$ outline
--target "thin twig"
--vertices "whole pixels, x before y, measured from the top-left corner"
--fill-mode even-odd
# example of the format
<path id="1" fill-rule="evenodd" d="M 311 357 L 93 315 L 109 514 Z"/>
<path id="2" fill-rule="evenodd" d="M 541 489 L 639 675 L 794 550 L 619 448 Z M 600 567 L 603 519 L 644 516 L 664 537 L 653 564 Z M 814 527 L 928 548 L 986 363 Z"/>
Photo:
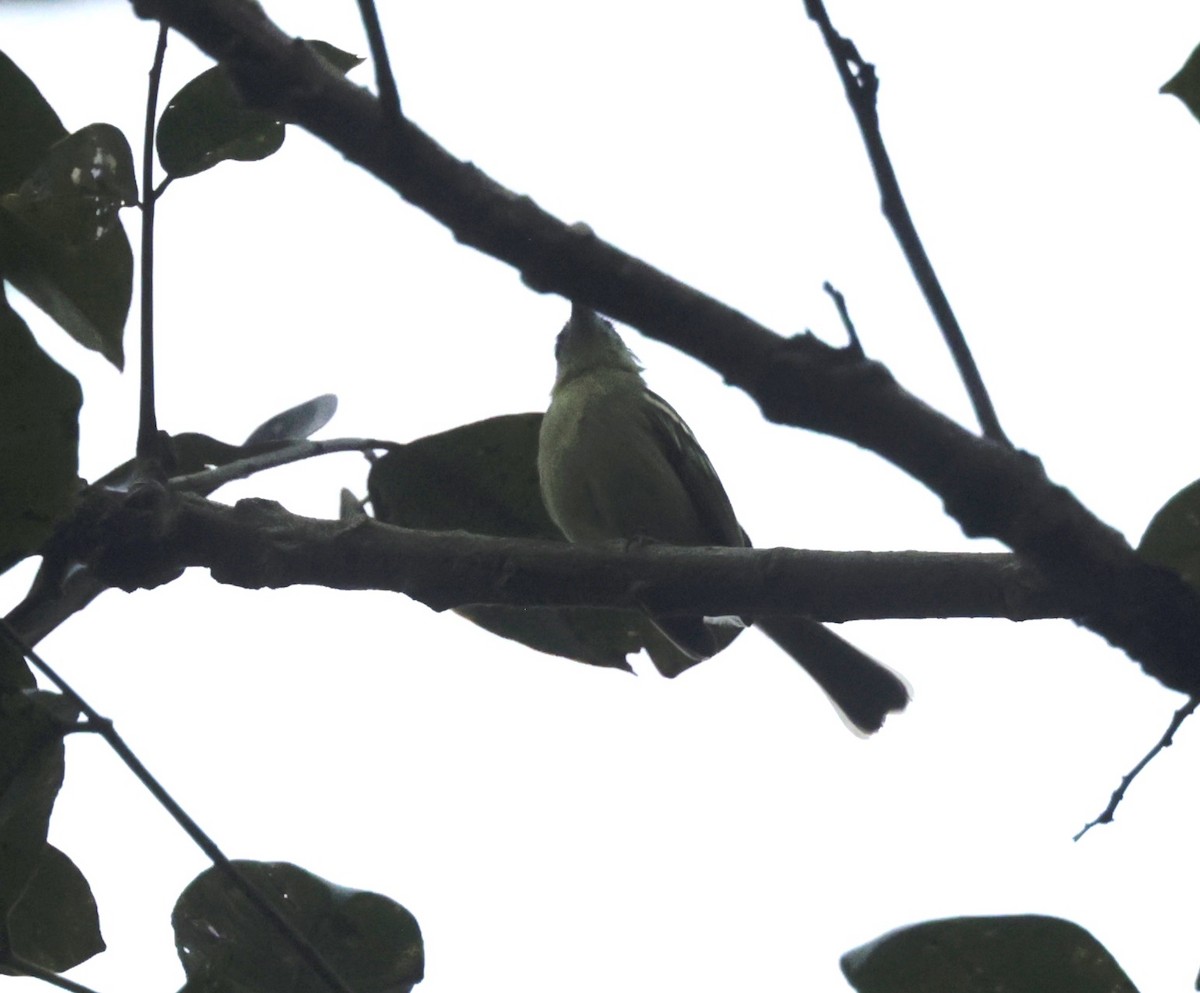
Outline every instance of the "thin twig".
<path id="1" fill-rule="evenodd" d="M 906 204 L 881 134 L 876 103 L 878 80 L 873 66 L 861 57 L 852 41 L 839 35 L 832 25 L 822 0 L 806 0 L 807 15 L 818 24 L 837 69 L 863 138 L 882 199 L 882 211 L 889 222 L 956 364 L 985 437 L 997 442 L 1009 445 L 964 335 L 918 234 Z"/>
<path id="2" fill-rule="evenodd" d="M 149 76 L 143 149 L 140 302 L 141 340 L 139 421 L 136 451 L 139 457 L 151 459 L 157 455 L 159 447 L 156 415 L 153 332 L 153 248 L 155 207 L 159 192 L 153 186 L 154 139 L 158 97 L 169 28 L 164 22 L 160 27 L 155 54 Z"/>
<path id="3" fill-rule="evenodd" d="M 15 955 L 10 954 L 3 958 L 3 964 L 10 969 L 16 970 L 21 975 L 38 979 L 49 984 L 73 993 L 96 993 L 93 989 L 36 964 L 25 960 Z"/>
<path id="4" fill-rule="evenodd" d="M 352 439 L 301 440 L 282 448 L 246 457 L 211 469 L 172 478 L 169 482 L 170 489 L 208 495 L 227 483 L 249 477 L 259 472 L 326 454 L 353 451 L 370 453 L 377 450 L 394 450 L 403 446 L 398 443 L 372 439 Z"/>
<path id="5" fill-rule="evenodd" d="M 826 281 L 823 285 L 823 289 L 833 300 L 849 339 L 849 348 L 857 357 L 861 358 L 865 355 L 855 327 L 849 315 L 844 295 L 834 287 L 830 282 Z"/>
<path id="6" fill-rule="evenodd" d="M 243 874 L 155 778 L 118 734 L 111 720 L 103 717 L 93 708 L 31 648 L 23 643 L 6 621 L 0 620 L 0 630 L 34 667 L 60 691 L 86 718 L 84 729 L 99 734 L 141 783 L 213 863 L 278 930 L 295 950 L 331 988 L 339 993 L 352 993 L 350 988 L 302 933 L 270 900 L 264 893 Z"/>
<path id="7" fill-rule="evenodd" d="M 376 76 L 377 87 L 386 123 L 390 126 L 400 123 L 403 115 L 397 88 L 387 52 L 384 38 L 374 0 L 357 0 L 369 45 Z"/>
<path id="8" fill-rule="evenodd" d="M 1120 785 L 1112 794 L 1106 807 L 1099 816 L 1087 824 L 1072 838 L 1078 842 L 1092 827 L 1113 822 L 1115 812 L 1133 781 L 1157 754 L 1172 744 L 1174 735 L 1181 725 L 1200 705 L 1200 697 L 1192 697 L 1189 702 L 1175 712 L 1166 730 L 1158 741 L 1121 781 Z"/>

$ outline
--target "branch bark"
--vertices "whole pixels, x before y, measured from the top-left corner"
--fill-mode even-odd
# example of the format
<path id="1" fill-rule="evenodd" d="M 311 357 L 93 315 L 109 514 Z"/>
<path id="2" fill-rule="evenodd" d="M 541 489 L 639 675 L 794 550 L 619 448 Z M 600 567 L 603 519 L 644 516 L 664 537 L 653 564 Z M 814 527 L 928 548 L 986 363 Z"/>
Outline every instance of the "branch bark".
<path id="1" fill-rule="evenodd" d="M 802 614 L 823 621 L 890 618 L 996 617 L 1020 620 L 1068 616 L 1075 606 L 1014 555 L 913 552 L 850 552 L 622 545 L 582 546 L 561 542 L 403 529 L 368 518 L 342 522 L 301 517 L 271 501 L 246 498 L 232 507 L 194 495 L 146 485 L 128 496 L 94 491 L 91 506 L 59 552 L 83 564 L 93 596 L 105 588 L 144 589 L 170 582 L 189 567 L 206 567 L 218 582 L 254 589 L 306 584 L 346 590 L 372 589 L 399 592 L 438 610 L 477 604 L 634 607 L 642 604 L 665 612 L 683 608 L 714 614 Z M 24 638 L 39 634 L 46 600 L 19 605 L 7 619 Z"/>

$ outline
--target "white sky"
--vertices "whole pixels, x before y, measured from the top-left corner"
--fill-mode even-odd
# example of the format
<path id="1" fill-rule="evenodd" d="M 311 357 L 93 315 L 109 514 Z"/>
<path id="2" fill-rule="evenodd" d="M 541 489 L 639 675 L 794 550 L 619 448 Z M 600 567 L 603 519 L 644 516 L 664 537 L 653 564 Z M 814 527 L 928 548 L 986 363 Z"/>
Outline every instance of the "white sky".
<path id="1" fill-rule="evenodd" d="M 877 622 L 842 629 L 912 682 L 915 702 L 870 742 L 853 738 L 806 676 L 757 633 L 672 683 L 638 660 L 639 679 L 535 654 L 397 596 L 300 589 L 257 594 L 219 586 L 199 571 L 161 591 L 106 596 L 41 644 L 45 656 L 101 710 L 230 856 L 293 861 L 337 883 L 387 893 L 416 913 L 426 937 L 427 991 L 776 991 L 844 988 L 837 956 L 895 926 L 943 915 L 1032 912 L 1073 918 L 1106 944 L 1144 993 L 1190 989 L 1200 965 L 1195 859 L 1197 738 L 1193 727 L 1139 779 L 1113 825 L 1071 842 L 1182 702 L 1092 635 L 1065 623 Z M 1138 4 L 832 1 L 833 20 L 880 69 L 884 131 L 907 196 L 1009 433 L 1099 514 L 1136 541 L 1154 509 L 1200 471 L 1194 443 L 1200 128 L 1177 101 L 1155 93 L 1200 39 L 1200 8 L 1178 0 Z M 513 0 L 506 4 L 382 4 L 405 111 L 453 152 L 554 211 L 778 329 L 839 333 L 821 281 L 844 291 L 866 348 L 926 401 L 966 421 L 962 390 L 882 218 L 856 131 L 829 59 L 799 2 L 724 4 L 618 0 L 594 6 Z M 269 162 L 227 165 L 174 186 L 159 206 L 160 425 L 237 441 L 270 414 L 320 392 L 337 392 L 342 407 L 327 434 L 411 438 L 490 415 L 544 407 L 566 303 L 531 293 L 506 266 L 457 245 L 443 229 L 296 129 Z M 627 330 L 653 385 L 683 413 L 710 454 L 756 544 L 849 549 L 992 549 L 964 539 L 928 493 L 874 456 L 826 438 L 770 425 L 709 370 Z M 156 993 L 183 983 L 168 929 L 172 902 L 205 861 L 97 740 L 73 740 L 51 835 L 93 882 L 110 951 L 71 974 L 104 993 Z M 0 46 L 38 82 L 69 128 L 109 120 L 140 147 L 145 78 L 156 32 L 121 3 L 3 5 Z M 132 452 L 137 386 L 24 309 L 43 343 L 84 382 L 82 474 L 93 479 Z M 270 495 L 297 512 L 333 517 L 340 486 L 365 489 L 362 461 L 344 455 L 226 488 L 220 496 Z M 351 1 L 267 3 L 285 29 L 367 54 Z M 172 39 L 163 98 L 208 64 L 183 39 Z M 17 602 L 31 568 L 0 578 L 0 611 Z"/>

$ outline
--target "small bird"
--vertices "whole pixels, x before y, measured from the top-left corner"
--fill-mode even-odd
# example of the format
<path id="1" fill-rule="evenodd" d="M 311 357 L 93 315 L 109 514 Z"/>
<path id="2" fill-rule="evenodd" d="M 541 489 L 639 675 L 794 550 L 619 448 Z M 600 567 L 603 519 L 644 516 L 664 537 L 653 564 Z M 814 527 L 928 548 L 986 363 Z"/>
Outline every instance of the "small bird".
<path id="1" fill-rule="evenodd" d="M 607 320 L 577 303 L 556 341 L 557 372 L 549 407 L 541 423 L 537 458 L 540 493 L 550 517 L 571 543 L 643 539 L 679 545 L 750 546 L 716 471 L 688 426 L 668 403 L 646 387 L 639 363 Z M 862 734 L 878 731 L 888 713 L 905 709 L 910 694 L 899 677 L 817 622 L 803 617 L 775 615 L 754 621 L 815 679 L 849 723 Z M 692 661 L 701 661 L 720 649 L 712 625 L 701 616 L 651 616 L 656 627 Z"/>

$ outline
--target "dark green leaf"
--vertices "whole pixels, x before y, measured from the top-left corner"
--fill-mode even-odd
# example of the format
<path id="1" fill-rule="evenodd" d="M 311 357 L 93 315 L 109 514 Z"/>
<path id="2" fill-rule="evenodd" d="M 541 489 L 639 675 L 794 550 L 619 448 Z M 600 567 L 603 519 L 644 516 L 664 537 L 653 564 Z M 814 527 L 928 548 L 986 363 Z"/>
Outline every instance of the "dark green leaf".
<path id="1" fill-rule="evenodd" d="M 41 350 L 21 318 L 8 307 L 0 286 L 0 481 L 0 565 L 9 564 L 37 549 L 61 519 L 71 511 L 80 488 L 77 473 L 78 416 L 83 396 L 77 381 Z"/>
<path id="2" fill-rule="evenodd" d="M 246 107 L 226 66 L 218 65 L 202 73 L 187 84 L 170 100 L 159 121 L 156 136 L 156 146 L 163 169 L 174 178 L 196 175 L 226 160 L 255 161 L 268 157 L 282 146 L 285 136 L 285 124 L 271 113 Z M 324 42 L 310 41 L 309 45 L 340 71 L 344 72 L 363 61 Z"/>
<path id="3" fill-rule="evenodd" d="M 654 629 L 640 612 L 605 609 L 536 607 L 516 607 L 500 605 L 475 605 L 457 608 L 455 612 L 490 632 L 542 652 L 601 667 L 633 671 L 625 656 L 641 651 Z M 662 642 L 670 647 L 665 637 Z"/>
<path id="4" fill-rule="evenodd" d="M 56 712 L 63 698 L 41 691 L 6 693 L 0 697 L 0 921 L 4 921 L 23 894 L 41 860 L 51 811 L 62 783 L 64 766 L 63 715 Z"/>
<path id="5" fill-rule="evenodd" d="M 423 940 L 416 919 L 403 906 L 378 894 L 340 888 L 292 864 L 237 861 L 236 867 L 281 909 L 336 972 L 357 993 L 405 993 L 423 977 Z M 187 975 L 186 991 L 238 990 L 242 993 L 328 993 L 328 987 L 220 869 L 210 868 L 195 879 L 180 896 L 172 916 L 177 949 Z"/>
<path id="6" fill-rule="evenodd" d="M 337 409 L 337 397 L 332 394 L 324 394 L 275 415 L 254 430 L 244 444 L 248 446 L 281 441 L 292 441 L 306 439 L 326 425 L 330 421 Z"/>
<path id="7" fill-rule="evenodd" d="M 56 972 L 70 969 L 105 949 L 100 930 L 96 903 L 86 879 L 75 864 L 63 853 L 47 843 L 42 850 L 36 866 L 23 895 L 8 915 L 8 937 L 12 952 L 23 960 Z"/>
<path id="8" fill-rule="evenodd" d="M 496 536 L 562 538 L 543 506 L 538 487 L 536 455 L 541 413 L 498 416 L 421 438 L 383 456 L 372 469 L 367 484 L 377 518 L 406 527 L 435 530 L 462 530 Z"/>
<path id="9" fill-rule="evenodd" d="M 169 437 L 169 449 L 174 459 L 171 475 L 196 473 L 210 467 L 225 465 L 248 455 L 243 446 L 229 444 L 198 432 L 186 432 Z"/>
<path id="10" fill-rule="evenodd" d="M 198 174 L 226 160 L 247 161 L 260 160 L 272 154 L 282 146 L 286 134 L 283 123 L 271 115 L 245 106 L 224 66 L 215 66 L 191 80 L 169 102 L 160 119 L 156 135 L 157 152 L 164 170 L 172 177 L 183 177 Z"/>
<path id="11" fill-rule="evenodd" d="M 4 633 L 0 631 L 0 696 L 15 691 L 33 689 L 36 685 L 36 680 L 28 663 L 21 652 Z"/>
<path id="12" fill-rule="evenodd" d="M 4 54 L 0 52 L 0 146 L 5 152 L 0 157 L 0 194 L 14 190 L 33 172 L 52 144 L 68 133 L 57 115 L 41 95 L 34 83 Z"/>
<path id="13" fill-rule="evenodd" d="M 1175 494 L 1153 517 L 1138 547 L 1138 551 L 1146 560 L 1177 570 L 1190 585 L 1200 589 L 1200 481 L 1196 481 Z"/>
<path id="14" fill-rule="evenodd" d="M 1200 45 L 1191 54 L 1177 73 L 1159 89 L 1161 93 L 1172 95 L 1180 99 L 1196 118 L 1200 120 Z"/>
<path id="15" fill-rule="evenodd" d="M 82 192 L 72 209 L 64 199 L 55 210 L 43 211 L 19 193 L 0 198 L 0 273 L 84 346 L 100 352 L 119 369 L 123 366 L 122 336 L 132 296 L 133 259 L 127 237 L 119 222 L 107 216 L 99 198 Z"/>
<path id="16" fill-rule="evenodd" d="M 404 527 L 433 530 L 461 530 L 483 535 L 563 540 L 541 501 L 536 463 L 540 413 L 499 416 L 422 438 L 384 456 L 374 465 L 367 481 L 371 502 L 378 519 Z M 470 606 L 456 612 L 493 633 L 542 651 L 598 666 L 630 669 L 625 656 L 646 647 L 662 672 L 677 673 L 692 664 L 637 611 L 581 608 L 518 608 L 502 606 Z"/>
<path id="17" fill-rule="evenodd" d="M 93 124 L 57 141 L 17 191 L 3 197 L 4 208 L 46 239 L 68 250 L 76 252 L 97 244 L 118 222 L 118 211 L 122 206 L 137 203 L 137 189 L 132 152 L 122 133 L 109 124 Z"/>
<path id="18" fill-rule="evenodd" d="M 1053 917 L 1026 915 L 993 917 L 968 917 L 926 922 L 899 929 L 844 955 L 840 963 L 847 979 L 859 993 L 994 993 L 999 990 L 1009 993 L 1137 993 L 1133 985 L 1106 949 L 1079 925 Z"/>

